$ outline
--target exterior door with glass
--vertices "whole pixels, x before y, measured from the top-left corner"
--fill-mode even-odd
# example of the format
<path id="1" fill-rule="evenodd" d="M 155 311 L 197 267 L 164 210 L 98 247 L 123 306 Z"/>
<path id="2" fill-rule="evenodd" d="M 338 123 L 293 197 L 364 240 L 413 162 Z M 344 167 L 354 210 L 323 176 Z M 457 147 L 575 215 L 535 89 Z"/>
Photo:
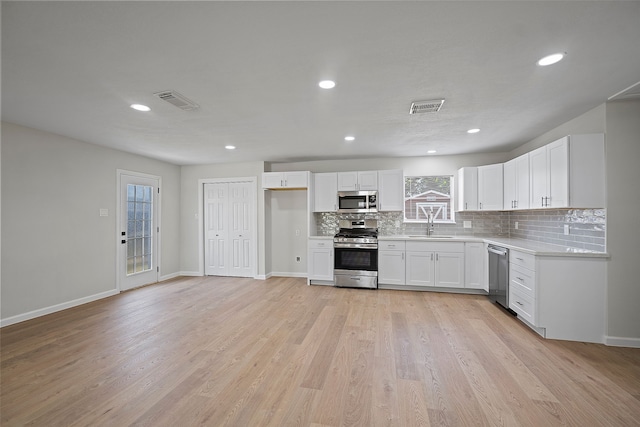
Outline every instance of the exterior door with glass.
<path id="1" fill-rule="evenodd" d="M 119 280 L 120 290 L 126 290 L 152 283 L 158 282 L 158 234 L 159 230 L 158 215 L 159 179 L 121 173 L 119 176 L 120 180 L 120 202 L 118 248 Z"/>

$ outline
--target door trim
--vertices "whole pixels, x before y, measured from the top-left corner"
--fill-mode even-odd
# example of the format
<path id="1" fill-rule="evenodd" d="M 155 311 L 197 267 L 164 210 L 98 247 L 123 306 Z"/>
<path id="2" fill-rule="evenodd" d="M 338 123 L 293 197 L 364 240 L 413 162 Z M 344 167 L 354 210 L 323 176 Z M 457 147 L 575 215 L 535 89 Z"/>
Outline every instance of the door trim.
<path id="1" fill-rule="evenodd" d="M 121 169 L 116 170 L 117 175 L 116 226 L 115 234 L 116 240 L 116 290 L 122 293 L 121 284 L 121 268 L 123 268 L 122 249 L 123 245 L 119 244 L 119 233 L 122 229 L 122 202 L 121 185 L 123 176 L 131 176 L 141 178 L 153 179 L 158 181 L 158 188 L 162 188 L 162 177 L 156 175 Z M 158 231 L 157 236 L 156 261 L 156 283 L 161 276 L 161 239 L 162 233 Z M 157 195 L 157 220 L 154 226 L 161 230 L 161 205 L 162 190 Z"/>
<path id="2" fill-rule="evenodd" d="M 198 208 L 197 215 L 199 215 L 198 221 L 198 276 L 205 276 L 204 233 L 204 184 L 229 183 L 251 183 L 253 187 L 254 204 L 254 208 L 251 213 L 251 220 L 255 228 L 252 238 L 252 242 L 254 249 L 251 254 L 252 260 L 252 277 L 257 278 L 258 267 L 257 265 L 258 257 L 258 247 L 257 243 L 258 231 L 258 217 L 257 212 L 258 208 L 257 185 L 257 177 L 237 177 L 233 178 L 220 178 L 198 179 Z"/>

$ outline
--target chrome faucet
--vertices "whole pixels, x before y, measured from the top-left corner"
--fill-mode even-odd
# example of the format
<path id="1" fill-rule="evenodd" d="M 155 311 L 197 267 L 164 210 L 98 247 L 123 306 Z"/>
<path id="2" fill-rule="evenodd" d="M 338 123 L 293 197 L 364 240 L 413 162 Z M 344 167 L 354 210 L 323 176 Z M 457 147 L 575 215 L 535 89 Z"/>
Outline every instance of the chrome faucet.
<path id="1" fill-rule="evenodd" d="M 434 220 L 433 207 L 430 207 L 430 211 L 428 214 L 428 215 L 427 236 L 431 236 L 433 234 L 434 230 Z"/>

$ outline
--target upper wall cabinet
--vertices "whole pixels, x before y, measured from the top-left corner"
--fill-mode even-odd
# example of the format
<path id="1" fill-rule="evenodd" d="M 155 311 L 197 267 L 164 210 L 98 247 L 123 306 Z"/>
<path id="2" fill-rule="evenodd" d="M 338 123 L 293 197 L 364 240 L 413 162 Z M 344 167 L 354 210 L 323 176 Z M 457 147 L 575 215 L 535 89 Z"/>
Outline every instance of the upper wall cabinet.
<path id="1" fill-rule="evenodd" d="M 503 210 L 503 163 L 483 166 L 478 167 L 478 206 L 479 210 Z"/>
<path id="2" fill-rule="evenodd" d="M 403 170 L 386 170 L 377 172 L 378 182 L 378 211 L 403 211 L 404 201 L 404 175 Z"/>
<path id="3" fill-rule="evenodd" d="M 333 172 L 334 173 L 316 173 L 312 174 L 313 178 L 313 212 L 335 212 L 337 209 L 337 173 Z"/>
<path id="4" fill-rule="evenodd" d="M 465 167 L 458 170 L 458 202 L 457 211 L 465 211 L 469 210 L 474 211 L 478 209 L 478 167 Z"/>
<path id="5" fill-rule="evenodd" d="M 529 153 L 530 167 L 531 189 L 530 208 L 560 208 L 564 207 L 585 208 L 604 207 L 604 134 L 588 134 L 567 136 Z"/>
<path id="6" fill-rule="evenodd" d="M 505 163 L 503 169 L 504 183 L 503 188 L 504 192 L 503 203 L 504 210 L 529 209 L 530 203 L 530 179 L 529 152 Z"/>
<path id="7" fill-rule="evenodd" d="M 304 189 L 308 188 L 310 172 L 308 171 L 294 171 L 292 172 L 266 172 L 262 174 L 262 189 Z"/>
<path id="8" fill-rule="evenodd" d="M 374 191 L 378 190 L 378 175 L 377 171 L 354 171 L 352 172 L 338 172 L 338 191 Z"/>

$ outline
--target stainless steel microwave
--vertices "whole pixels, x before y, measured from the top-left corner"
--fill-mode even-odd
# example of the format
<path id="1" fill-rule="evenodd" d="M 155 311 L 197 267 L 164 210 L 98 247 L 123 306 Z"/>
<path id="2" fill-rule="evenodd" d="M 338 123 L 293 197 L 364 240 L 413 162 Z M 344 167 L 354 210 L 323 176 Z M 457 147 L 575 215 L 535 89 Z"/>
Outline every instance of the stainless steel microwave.
<path id="1" fill-rule="evenodd" d="M 338 213 L 365 213 L 378 212 L 377 207 L 377 191 L 351 191 L 347 192 L 338 192 Z"/>

